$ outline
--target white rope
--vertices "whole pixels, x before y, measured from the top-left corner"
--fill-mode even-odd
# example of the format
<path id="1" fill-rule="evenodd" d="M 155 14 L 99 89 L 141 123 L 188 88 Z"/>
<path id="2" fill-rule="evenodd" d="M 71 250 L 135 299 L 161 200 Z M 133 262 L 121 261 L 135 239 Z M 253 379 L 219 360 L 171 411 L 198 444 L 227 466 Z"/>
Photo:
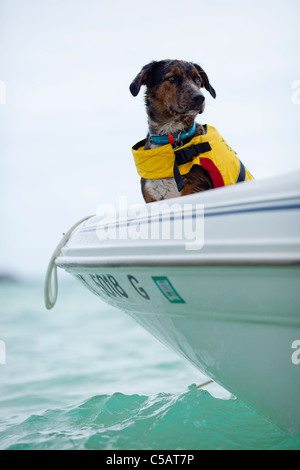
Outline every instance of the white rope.
<path id="1" fill-rule="evenodd" d="M 58 291 L 57 268 L 55 263 L 56 259 L 60 254 L 62 249 L 65 245 L 69 239 L 73 232 L 79 225 L 93 216 L 89 216 L 84 218 L 72 226 L 64 235 L 62 239 L 56 248 L 49 262 L 45 280 L 44 289 L 44 295 L 45 305 L 48 310 L 52 309 L 56 303 Z"/>

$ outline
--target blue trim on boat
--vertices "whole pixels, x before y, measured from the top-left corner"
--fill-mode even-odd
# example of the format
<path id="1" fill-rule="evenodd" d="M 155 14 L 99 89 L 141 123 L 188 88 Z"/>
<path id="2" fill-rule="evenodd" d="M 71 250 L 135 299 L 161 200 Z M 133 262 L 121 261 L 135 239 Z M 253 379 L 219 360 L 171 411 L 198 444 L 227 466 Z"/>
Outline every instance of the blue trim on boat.
<path id="1" fill-rule="evenodd" d="M 227 210 L 223 211 L 213 212 L 204 213 L 204 218 L 209 217 L 221 216 L 226 215 L 232 215 L 244 213 L 259 212 L 275 211 L 292 210 L 300 210 L 300 203 L 298 204 L 293 204 L 278 206 L 262 207 L 252 208 L 248 208 L 233 210 Z M 158 219 L 154 218 L 149 215 L 147 218 L 141 219 L 131 218 L 126 221 L 122 222 L 117 221 L 116 223 L 103 224 L 104 227 L 108 227 L 112 228 L 114 227 L 118 228 L 124 226 L 128 226 L 130 223 L 135 222 L 142 224 L 152 222 Z M 98 226 L 93 226 L 80 229 L 83 232 L 87 232 L 96 230 Z M 187 219 L 191 218 L 195 219 L 197 215 L 194 210 L 194 214 L 190 214 L 185 217 Z M 174 214 L 171 215 L 171 220 L 179 220 L 185 214 L 181 214 L 181 216 L 175 218 Z M 156 215 L 161 223 L 164 219 L 162 218 L 163 214 Z M 166 217 L 170 217 L 167 214 Z"/>

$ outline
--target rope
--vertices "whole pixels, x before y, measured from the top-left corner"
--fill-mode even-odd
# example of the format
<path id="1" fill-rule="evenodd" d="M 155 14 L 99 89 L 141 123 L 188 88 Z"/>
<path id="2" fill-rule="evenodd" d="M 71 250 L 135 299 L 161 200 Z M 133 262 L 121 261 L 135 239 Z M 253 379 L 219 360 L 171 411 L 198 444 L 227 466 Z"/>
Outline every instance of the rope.
<path id="1" fill-rule="evenodd" d="M 71 227 L 64 235 L 62 239 L 56 248 L 49 262 L 45 280 L 44 289 L 44 295 L 45 305 L 48 310 L 52 309 L 56 303 L 58 290 L 57 267 L 55 263 L 56 259 L 61 253 L 62 248 L 63 248 L 71 236 L 73 232 L 80 224 L 94 216 L 89 216 L 82 219 Z"/>
<path id="2" fill-rule="evenodd" d="M 203 387 L 212 383 L 213 383 L 213 380 L 208 380 L 208 381 L 197 386 L 195 387 L 198 389 L 202 388 Z"/>

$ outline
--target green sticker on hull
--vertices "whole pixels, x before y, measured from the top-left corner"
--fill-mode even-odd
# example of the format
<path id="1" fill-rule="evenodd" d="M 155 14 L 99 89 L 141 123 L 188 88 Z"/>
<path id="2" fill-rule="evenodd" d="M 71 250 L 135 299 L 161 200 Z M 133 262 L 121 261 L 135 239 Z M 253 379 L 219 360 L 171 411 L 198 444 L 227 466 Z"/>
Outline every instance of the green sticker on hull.
<path id="1" fill-rule="evenodd" d="M 157 286 L 162 293 L 168 300 L 169 302 L 174 303 L 185 303 L 185 302 L 180 296 L 174 288 L 171 283 L 168 279 L 167 277 L 152 277 Z"/>

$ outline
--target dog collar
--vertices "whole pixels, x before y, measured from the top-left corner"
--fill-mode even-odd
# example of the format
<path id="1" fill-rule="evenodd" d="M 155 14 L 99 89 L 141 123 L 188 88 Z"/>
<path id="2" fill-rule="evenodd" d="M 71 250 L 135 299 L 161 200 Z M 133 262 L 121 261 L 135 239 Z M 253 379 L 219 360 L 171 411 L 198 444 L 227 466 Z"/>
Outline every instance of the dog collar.
<path id="1" fill-rule="evenodd" d="M 175 134 L 173 134 L 158 136 L 153 135 L 149 130 L 149 134 L 151 143 L 158 145 L 164 145 L 169 144 L 173 145 L 176 144 L 176 146 L 182 146 L 182 141 L 194 135 L 196 128 L 196 124 L 194 121 L 193 125 L 189 131 Z"/>

